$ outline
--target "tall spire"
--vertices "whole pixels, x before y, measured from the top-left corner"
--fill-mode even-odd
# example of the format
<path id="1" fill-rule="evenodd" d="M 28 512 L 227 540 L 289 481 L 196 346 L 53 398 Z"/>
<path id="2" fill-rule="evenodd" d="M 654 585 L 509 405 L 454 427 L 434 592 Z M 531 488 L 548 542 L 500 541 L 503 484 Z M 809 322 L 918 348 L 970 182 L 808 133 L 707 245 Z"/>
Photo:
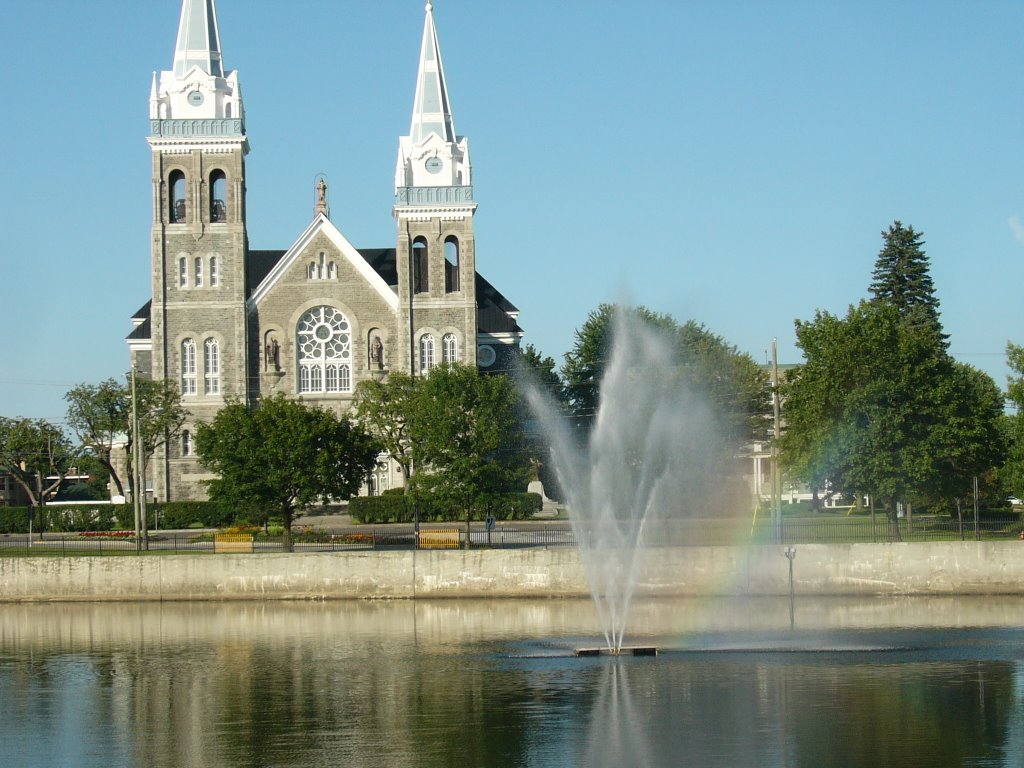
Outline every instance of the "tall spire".
<path id="1" fill-rule="evenodd" d="M 183 0 L 182 10 L 174 58 L 174 76 L 182 79 L 193 67 L 197 67 L 207 74 L 217 77 L 223 77 L 223 71 L 215 0 Z"/>
<path id="2" fill-rule="evenodd" d="M 462 203 L 472 199 L 471 168 L 467 138 L 456 134 L 433 14 L 433 5 L 428 0 L 420 55 L 410 134 L 399 138 L 399 149 L 395 180 L 396 202 L 399 206 L 408 204 L 417 205 L 438 197 L 441 193 L 415 192 L 411 189 L 458 189 L 441 195 L 448 201 Z"/>
<path id="3" fill-rule="evenodd" d="M 215 0 L 181 0 L 181 11 L 172 69 L 160 72 L 150 93 L 151 136 L 167 138 L 204 135 L 209 136 L 245 136 L 244 110 L 237 70 L 224 70 Z"/>
<path id="4" fill-rule="evenodd" d="M 413 143 L 417 144 L 434 132 L 446 142 L 456 142 L 456 136 L 435 24 L 432 12 L 432 3 L 428 1 L 426 5 L 426 17 L 422 41 L 417 82 L 410 134 Z"/>

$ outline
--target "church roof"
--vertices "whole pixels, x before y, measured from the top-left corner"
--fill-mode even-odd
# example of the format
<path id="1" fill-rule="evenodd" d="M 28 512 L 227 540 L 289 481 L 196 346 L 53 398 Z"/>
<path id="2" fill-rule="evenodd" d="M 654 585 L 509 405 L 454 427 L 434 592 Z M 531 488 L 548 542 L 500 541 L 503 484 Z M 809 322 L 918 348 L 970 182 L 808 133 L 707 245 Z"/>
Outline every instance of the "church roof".
<path id="1" fill-rule="evenodd" d="M 251 296 L 256 287 L 260 285 L 278 262 L 285 254 L 287 250 L 249 250 L 247 260 L 247 274 L 246 297 Z"/>

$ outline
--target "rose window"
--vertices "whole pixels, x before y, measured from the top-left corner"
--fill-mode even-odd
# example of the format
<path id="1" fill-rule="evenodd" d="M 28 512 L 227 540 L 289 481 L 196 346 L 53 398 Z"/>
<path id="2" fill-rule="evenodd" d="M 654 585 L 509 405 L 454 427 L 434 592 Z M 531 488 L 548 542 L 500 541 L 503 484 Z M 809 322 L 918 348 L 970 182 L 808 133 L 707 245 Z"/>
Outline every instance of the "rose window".
<path id="1" fill-rule="evenodd" d="M 299 392 L 351 392 L 351 326 L 346 316 L 334 307 L 322 306 L 306 312 L 299 320 L 296 331 L 298 356 Z"/>

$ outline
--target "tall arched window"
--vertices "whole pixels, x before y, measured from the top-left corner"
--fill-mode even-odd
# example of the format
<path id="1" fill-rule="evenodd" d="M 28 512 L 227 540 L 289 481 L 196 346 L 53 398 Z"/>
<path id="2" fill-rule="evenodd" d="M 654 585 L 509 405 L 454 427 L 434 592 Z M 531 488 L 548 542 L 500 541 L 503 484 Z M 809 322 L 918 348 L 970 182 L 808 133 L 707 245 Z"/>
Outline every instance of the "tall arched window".
<path id="1" fill-rule="evenodd" d="M 179 288 L 186 288 L 188 285 L 188 260 L 185 256 L 179 258 L 178 269 L 178 282 Z"/>
<path id="2" fill-rule="evenodd" d="M 430 334 L 425 334 L 420 338 L 419 349 L 420 354 L 419 367 L 421 375 L 427 375 L 431 369 L 435 366 L 435 338 Z"/>
<path id="3" fill-rule="evenodd" d="M 445 241 L 444 247 L 445 255 L 445 289 L 446 293 L 456 292 L 460 290 L 459 275 L 459 244 L 457 238 L 450 236 Z"/>
<path id="4" fill-rule="evenodd" d="M 220 363 L 219 342 L 213 338 L 207 338 L 204 343 L 204 393 L 207 395 L 216 395 L 220 393 Z"/>
<path id="5" fill-rule="evenodd" d="M 417 237 L 414 241 L 412 247 L 413 275 L 414 291 L 417 293 L 425 293 L 429 291 L 429 281 L 428 276 L 429 272 L 427 243 L 424 237 Z"/>
<path id="6" fill-rule="evenodd" d="M 227 189 L 226 176 L 224 172 L 220 170 L 216 170 L 211 174 L 210 181 L 210 219 L 211 223 L 222 223 L 227 221 Z"/>
<path id="7" fill-rule="evenodd" d="M 459 362 L 459 354 L 457 337 L 453 334 L 449 333 L 444 335 L 442 339 L 442 361 L 446 364 L 453 364 Z"/>
<path id="8" fill-rule="evenodd" d="M 351 357 L 351 326 L 346 316 L 334 307 L 321 306 L 310 310 L 301 317 L 296 327 L 296 345 L 298 360 L 299 392 L 352 392 Z"/>
<path id="9" fill-rule="evenodd" d="M 195 257 L 194 262 L 194 283 L 195 287 L 202 287 L 203 283 L 203 261 L 202 257 Z"/>
<path id="10" fill-rule="evenodd" d="M 189 430 L 184 430 L 181 434 L 181 455 L 185 457 L 193 455 L 193 446 L 192 435 Z"/>
<path id="11" fill-rule="evenodd" d="M 188 338 L 182 341 L 181 348 L 181 392 L 183 396 L 197 395 L 196 356 L 196 344 L 194 339 Z"/>
<path id="12" fill-rule="evenodd" d="M 210 259 L 209 267 L 210 287 L 219 287 L 219 267 L 218 258 L 215 256 L 211 256 Z"/>
<path id="13" fill-rule="evenodd" d="M 169 204 L 168 219 L 170 223 L 186 223 L 186 180 L 184 172 L 180 171 L 173 171 L 170 175 L 168 180 L 169 186 Z"/>

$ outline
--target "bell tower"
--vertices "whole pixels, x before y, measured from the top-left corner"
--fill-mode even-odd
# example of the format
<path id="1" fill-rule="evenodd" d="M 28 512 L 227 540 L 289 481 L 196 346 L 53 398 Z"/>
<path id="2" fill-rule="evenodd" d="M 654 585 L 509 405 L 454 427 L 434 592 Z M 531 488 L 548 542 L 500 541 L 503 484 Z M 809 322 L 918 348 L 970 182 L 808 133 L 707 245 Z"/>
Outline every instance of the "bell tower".
<path id="1" fill-rule="evenodd" d="M 447 362 L 476 363 L 476 271 L 473 221 L 477 206 L 473 196 L 472 175 L 467 138 L 456 134 L 431 2 L 427 3 L 410 132 L 399 140 L 393 213 L 397 223 L 397 261 L 401 320 L 408 347 L 402 356 L 406 369 L 416 375 L 427 373 L 434 365 Z"/>
<path id="2" fill-rule="evenodd" d="M 203 495 L 196 478 L 199 471 L 189 437 L 196 421 L 211 419 L 228 396 L 247 400 L 246 254 L 245 159 L 249 149 L 242 96 L 237 72 L 224 70 L 215 0 L 183 0 L 172 69 L 154 75 L 149 100 L 150 132 L 147 140 L 152 150 L 152 290 L 151 325 L 152 353 L 149 376 L 171 381 L 178 387 L 189 414 L 185 438 L 151 459 L 154 490 L 160 500 L 169 499 L 168 488 L 178 489 L 178 498 Z"/>

